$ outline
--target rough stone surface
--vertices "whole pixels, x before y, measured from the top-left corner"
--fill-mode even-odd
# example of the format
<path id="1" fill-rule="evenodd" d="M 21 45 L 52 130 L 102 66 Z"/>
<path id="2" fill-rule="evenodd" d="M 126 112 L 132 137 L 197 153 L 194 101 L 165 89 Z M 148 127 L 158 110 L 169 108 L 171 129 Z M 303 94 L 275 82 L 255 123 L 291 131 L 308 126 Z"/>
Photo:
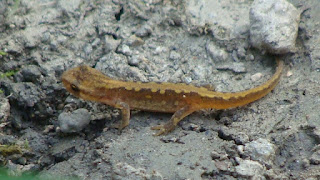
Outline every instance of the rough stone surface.
<path id="1" fill-rule="evenodd" d="M 255 47 L 261 50 L 266 50 L 273 54 L 282 54 L 296 51 L 295 44 L 298 32 L 298 28 L 300 20 L 300 11 L 298 10 L 291 4 L 285 0 L 255 0 L 252 4 L 250 11 L 250 41 L 253 47 Z"/>

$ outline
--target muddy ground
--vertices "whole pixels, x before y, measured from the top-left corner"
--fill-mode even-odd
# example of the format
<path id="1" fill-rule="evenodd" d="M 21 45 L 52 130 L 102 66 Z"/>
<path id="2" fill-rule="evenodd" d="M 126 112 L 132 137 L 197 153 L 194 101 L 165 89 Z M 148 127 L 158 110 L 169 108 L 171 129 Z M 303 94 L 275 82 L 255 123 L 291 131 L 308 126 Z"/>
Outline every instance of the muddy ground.
<path id="1" fill-rule="evenodd" d="M 270 94 L 258 101 L 243 107 L 219 111 L 209 110 L 197 112 L 185 118 L 173 132 L 164 136 L 151 136 L 155 132 L 149 127 L 163 123 L 170 119 L 170 114 L 133 111 L 130 123 L 121 133 L 110 127 L 121 118 L 118 109 L 92 102 L 83 101 L 69 94 L 62 85 L 60 77 L 65 70 L 84 64 L 91 66 L 116 79 L 129 80 L 168 82 L 181 82 L 199 85 L 211 84 L 217 91 L 232 92 L 248 89 L 265 82 L 273 73 L 275 69 L 274 57 L 251 47 L 249 41 L 249 11 L 252 0 L 220 0 L 203 1 L 213 3 L 211 14 L 206 14 L 196 1 L 144 0 L 127 1 L 109 0 L 88 1 L 84 0 L 57 1 L 39 0 L 9 0 L 0 2 L 0 70 L 2 74 L 0 80 L 1 96 L 0 115 L 0 163 L 11 177 L 32 172 L 40 179 L 54 177 L 82 179 L 256 179 L 320 179 L 320 111 L 320 65 L 319 36 L 320 5 L 318 0 L 301 1 L 293 0 L 289 1 L 301 11 L 301 20 L 296 45 L 296 51 L 279 57 L 285 61 L 285 68 L 279 84 Z M 83 130 L 73 133 L 62 133 L 58 119 L 62 112 L 71 113 L 80 108 L 87 109 L 92 121 Z"/>

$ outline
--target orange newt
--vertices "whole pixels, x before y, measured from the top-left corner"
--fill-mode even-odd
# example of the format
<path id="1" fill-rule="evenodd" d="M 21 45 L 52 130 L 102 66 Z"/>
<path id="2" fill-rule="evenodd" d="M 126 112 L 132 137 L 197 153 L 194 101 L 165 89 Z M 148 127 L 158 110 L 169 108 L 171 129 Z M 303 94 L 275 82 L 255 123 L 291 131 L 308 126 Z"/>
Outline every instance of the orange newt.
<path id="1" fill-rule="evenodd" d="M 172 83 L 140 82 L 121 81 L 112 79 L 106 76 L 97 70 L 87 66 L 80 66 L 69 70 L 63 73 L 62 77 L 62 81 L 66 89 L 72 94 L 83 99 L 103 103 L 121 109 L 122 113 L 122 121 L 116 126 L 120 130 L 129 124 L 130 114 L 130 109 L 135 109 L 147 111 L 174 113 L 170 120 L 165 124 L 152 127 L 153 130 L 159 130 L 156 135 L 164 134 L 172 131 L 183 118 L 196 111 L 203 109 L 226 109 L 245 105 L 261 98 L 270 92 L 276 85 L 279 81 L 283 66 L 283 61 L 276 59 L 277 63 L 277 68 L 275 73 L 268 81 L 261 85 L 251 89 L 237 92 L 218 92 L 206 87 L 198 87 L 181 83 L 176 84 Z"/>

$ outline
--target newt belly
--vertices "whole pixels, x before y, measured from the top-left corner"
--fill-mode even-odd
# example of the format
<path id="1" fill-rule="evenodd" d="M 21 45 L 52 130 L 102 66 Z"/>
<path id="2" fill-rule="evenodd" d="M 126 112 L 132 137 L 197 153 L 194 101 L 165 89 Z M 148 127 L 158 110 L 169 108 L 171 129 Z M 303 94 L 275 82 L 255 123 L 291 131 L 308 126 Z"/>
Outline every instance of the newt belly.
<path id="1" fill-rule="evenodd" d="M 112 79 L 106 76 L 97 70 L 87 66 L 80 66 L 69 70 L 63 73 L 62 77 L 62 81 L 66 89 L 72 94 L 83 99 L 93 101 L 99 102 L 122 109 L 122 120 L 118 127 L 120 130 L 129 124 L 130 114 L 130 109 L 135 109 L 147 111 L 174 113 L 170 120 L 165 124 L 152 127 L 155 130 L 159 130 L 156 135 L 167 133 L 173 130 L 176 126 L 183 118 L 196 111 L 203 109 L 226 109 L 245 105 L 261 98 L 270 92 L 276 85 L 279 81 L 283 66 L 283 61 L 277 60 L 277 68 L 275 73 L 268 81 L 261 85 L 248 90 L 230 93 L 226 92 L 217 92 L 205 87 L 198 87 L 181 83 L 176 84 L 172 83 L 139 82 L 121 81 Z"/>

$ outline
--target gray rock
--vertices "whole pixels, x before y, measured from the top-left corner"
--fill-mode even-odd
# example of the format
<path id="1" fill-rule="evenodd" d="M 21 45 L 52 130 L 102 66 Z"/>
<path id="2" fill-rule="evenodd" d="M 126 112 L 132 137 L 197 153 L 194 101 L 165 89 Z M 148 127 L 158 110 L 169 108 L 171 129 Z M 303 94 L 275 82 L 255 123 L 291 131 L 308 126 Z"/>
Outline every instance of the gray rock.
<path id="1" fill-rule="evenodd" d="M 13 95 L 9 97 L 17 101 L 19 106 L 26 107 L 34 107 L 37 102 L 38 104 L 43 96 L 39 89 L 35 84 L 28 82 L 23 82 L 21 83 L 10 83 L 9 86 L 9 92 L 13 93 L 11 94 Z"/>
<path id="2" fill-rule="evenodd" d="M 17 159 L 17 163 L 21 165 L 26 165 L 27 161 L 27 159 L 25 157 L 21 157 Z"/>
<path id="3" fill-rule="evenodd" d="M 248 160 L 244 160 L 240 159 L 239 161 L 239 165 L 235 167 L 235 171 L 241 176 L 250 177 L 259 177 L 263 172 L 263 166 L 259 163 L 254 161 Z"/>
<path id="4" fill-rule="evenodd" d="M 58 4 L 59 8 L 60 8 L 65 12 L 70 13 L 74 13 L 76 9 L 78 9 L 81 4 L 82 1 L 80 0 L 69 0 L 67 1 L 61 0 L 57 2 L 59 3 Z"/>
<path id="5" fill-rule="evenodd" d="M 88 125 L 91 119 L 90 112 L 89 114 L 88 110 L 81 108 L 82 109 L 78 109 L 70 113 L 64 112 L 59 115 L 58 119 L 60 128 L 62 132 L 67 133 L 78 132 Z"/>
<path id="6" fill-rule="evenodd" d="M 68 104 L 71 105 L 69 104 L 74 104 L 78 106 L 80 105 L 81 101 L 82 100 L 74 96 L 68 96 L 65 100 L 65 102 L 68 106 Z"/>
<path id="7" fill-rule="evenodd" d="M 232 62 L 234 63 L 225 64 L 215 67 L 219 70 L 230 70 L 236 73 L 245 73 L 246 71 L 246 69 L 243 63 L 239 62 L 238 63 L 236 62 Z"/>
<path id="8" fill-rule="evenodd" d="M 266 50 L 274 54 L 282 54 L 295 51 L 295 42 L 298 32 L 298 26 L 300 19 L 300 12 L 293 5 L 289 3 L 285 0 L 255 0 L 252 4 L 250 11 L 250 39 L 252 46 L 257 48 L 261 50 Z"/>
<path id="9" fill-rule="evenodd" d="M 89 43 L 87 43 L 83 48 L 84 54 L 85 52 L 85 57 L 89 57 L 93 50 L 93 48 L 91 44 Z"/>
<path id="10" fill-rule="evenodd" d="M 143 39 L 141 39 L 141 38 L 134 35 L 131 36 L 123 42 L 125 43 L 125 44 L 131 47 L 135 47 L 143 45 L 144 43 Z"/>
<path id="11" fill-rule="evenodd" d="M 4 68 L 1 70 L 5 71 L 9 71 L 14 69 L 18 69 L 20 64 L 19 62 L 13 61 L 9 61 L 7 62 L 3 62 L 2 68 Z"/>
<path id="12" fill-rule="evenodd" d="M 4 145 L 7 144 L 13 144 L 17 142 L 17 137 L 16 137 L 12 135 L 10 135 L 2 134 L 0 137 L 0 144 Z"/>
<path id="13" fill-rule="evenodd" d="M 228 57 L 228 53 L 224 50 L 218 47 L 214 44 L 213 43 L 209 43 L 206 45 L 206 49 L 211 58 L 215 61 L 225 61 Z"/>
<path id="14" fill-rule="evenodd" d="M 113 179 L 141 179 L 158 180 L 162 180 L 163 178 L 161 174 L 156 171 L 154 171 L 150 174 L 148 174 L 146 170 L 142 168 L 137 168 L 130 165 L 129 164 L 120 162 L 121 163 L 117 163 L 113 169 L 114 169 L 114 172 Z"/>
<path id="15" fill-rule="evenodd" d="M 5 19 L 6 20 L 5 16 L 6 17 L 5 15 L 8 8 L 7 9 L 6 2 L 1 1 L 0 4 L 0 31 L 2 32 L 6 27 L 4 24 L 6 23 Z"/>
<path id="16" fill-rule="evenodd" d="M 310 163 L 314 165 L 319 165 L 320 163 L 320 150 L 319 150 L 315 152 L 311 155 L 310 159 Z"/>
<path id="17" fill-rule="evenodd" d="M 215 151 L 212 151 L 210 154 L 211 158 L 214 160 L 218 159 L 219 160 L 224 160 L 228 159 L 228 155 L 226 154 L 219 153 Z"/>
<path id="18" fill-rule="evenodd" d="M 10 115 L 8 119 L 9 122 L 11 123 L 12 127 L 18 130 L 22 130 L 23 129 L 28 128 L 28 127 L 27 123 L 23 123 L 23 114 L 24 116 L 25 112 L 19 112 L 19 110 L 17 110 L 17 108 L 12 107 Z"/>
<path id="19" fill-rule="evenodd" d="M 144 37 L 149 36 L 152 32 L 152 28 L 147 24 L 144 25 L 135 32 L 135 35 L 139 37 Z"/>
<path id="20" fill-rule="evenodd" d="M 16 42 L 11 39 L 6 43 L 8 44 L 6 48 L 7 49 L 6 52 L 11 53 L 21 54 L 23 50 L 23 49 L 22 45 L 17 42 Z"/>
<path id="21" fill-rule="evenodd" d="M 42 75 L 40 70 L 38 66 L 34 65 L 29 65 L 25 67 L 21 70 L 21 74 L 24 80 L 25 81 L 29 82 L 33 82 L 38 81 L 41 76 Z"/>
<path id="22" fill-rule="evenodd" d="M 5 122 L 8 118 L 10 114 L 10 104 L 8 99 L 6 98 L 2 98 L 1 96 L 0 103 L 0 123 Z"/>
<path id="23" fill-rule="evenodd" d="M 48 151 L 49 147 L 47 136 L 40 133 L 30 128 L 28 128 L 20 132 L 24 134 L 21 137 L 21 139 L 26 141 L 28 142 L 28 146 L 32 149 L 33 152 L 44 152 Z"/>
<path id="24" fill-rule="evenodd" d="M 138 66 L 140 62 L 141 61 L 139 56 L 134 55 L 134 56 L 128 58 L 128 64 L 131 66 Z"/>
<path id="25" fill-rule="evenodd" d="M 249 30 L 249 15 L 248 13 L 249 3 L 238 3 L 238 1 L 233 2 L 231 6 L 226 5 L 230 3 L 229 1 L 211 0 L 202 1 L 196 0 L 187 0 L 186 3 L 186 14 L 190 25 L 197 27 L 204 27 L 209 25 L 208 29 L 211 31 L 214 38 L 221 40 L 229 40 L 236 37 L 243 36 L 240 34 L 243 34 Z M 195 31 L 200 28 L 191 28 L 190 33 L 195 34 L 199 34 Z M 228 10 L 224 7 L 228 6 Z M 231 17 L 230 12 L 233 12 Z M 202 31 L 206 31 L 205 29 Z"/>
<path id="26" fill-rule="evenodd" d="M 250 156 L 252 160 L 256 160 L 258 161 L 265 162 L 271 160 L 275 155 L 275 146 L 267 140 L 265 139 L 260 138 L 260 139 L 251 142 L 245 145 L 245 153 Z"/>
<path id="27" fill-rule="evenodd" d="M 52 76 L 57 75 L 57 76 L 61 75 L 64 70 L 66 70 L 65 67 L 66 69 L 65 63 L 65 59 L 61 58 L 56 58 L 58 59 L 54 59 L 54 60 L 39 64 L 40 68 L 41 69 L 44 76 Z M 81 61 L 77 59 L 72 60 L 76 63 L 78 63 Z"/>
<path id="28" fill-rule="evenodd" d="M 101 39 L 99 38 L 95 38 L 93 42 L 91 43 L 92 47 L 97 48 L 95 47 L 99 47 L 101 43 Z"/>
<path id="29" fill-rule="evenodd" d="M 175 51 L 171 51 L 169 57 L 169 59 L 174 60 L 179 60 L 181 57 L 181 55 Z"/>
<path id="30" fill-rule="evenodd" d="M 30 27 L 21 32 L 19 35 L 20 40 L 19 40 L 22 44 L 23 48 L 32 48 L 36 47 L 40 44 L 41 40 L 41 34 L 46 31 L 46 28 L 40 27 Z"/>
<path id="31" fill-rule="evenodd" d="M 69 159 L 75 155 L 75 153 L 81 152 L 83 151 L 82 149 L 88 145 L 88 143 L 87 141 L 82 139 L 83 138 L 75 137 L 69 137 L 71 138 L 66 138 L 62 139 L 55 144 L 54 148 L 53 146 L 50 152 L 53 157 L 58 161 L 64 161 Z"/>
<path id="32" fill-rule="evenodd" d="M 122 41 L 118 40 L 115 39 L 111 36 L 106 35 L 103 42 L 104 44 L 104 53 L 106 53 L 106 54 L 112 51 L 115 51 L 117 47 L 118 47 L 121 42 Z"/>
<path id="33" fill-rule="evenodd" d="M 10 160 L 9 160 L 6 165 L 5 167 L 8 168 L 8 178 L 13 176 L 16 177 L 21 176 L 19 177 L 24 177 L 24 179 L 29 179 L 22 173 L 26 172 L 31 171 L 36 165 L 32 163 L 27 165 L 21 165 L 14 163 Z M 4 175 L 5 180 L 6 179 Z"/>
<path id="34" fill-rule="evenodd" d="M 118 51 L 118 52 L 127 56 L 131 56 L 132 55 L 132 51 L 128 45 L 124 44 L 123 44 L 119 46 Z"/>

